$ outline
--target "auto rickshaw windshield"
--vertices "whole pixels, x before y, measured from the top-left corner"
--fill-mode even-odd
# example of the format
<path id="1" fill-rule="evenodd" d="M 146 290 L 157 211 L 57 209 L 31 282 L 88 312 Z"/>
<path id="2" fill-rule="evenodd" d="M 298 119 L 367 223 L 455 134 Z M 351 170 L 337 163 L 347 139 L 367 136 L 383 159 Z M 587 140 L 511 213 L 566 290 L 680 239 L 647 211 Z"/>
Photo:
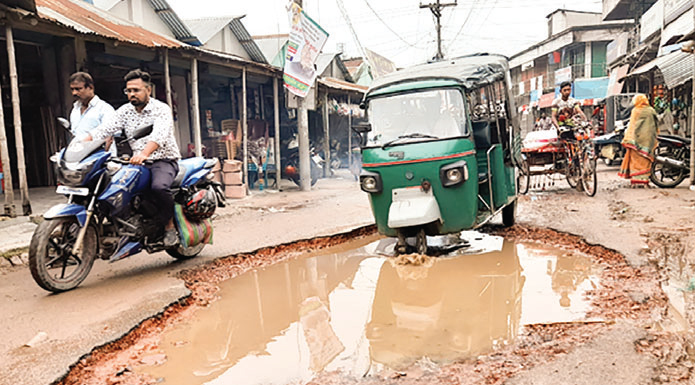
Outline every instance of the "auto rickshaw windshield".
<path id="1" fill-rule="evenodd" d="M 367 114 L 371 125 L 371 130 L 368 135 L 367 146 L 380 146 L 400 138 L 408 138 L 399 143 L 466 136 L 468 132 L 463 94 L 458 88 L 429 90 L 392 95 L 376 98 L 369 101 Z"/>

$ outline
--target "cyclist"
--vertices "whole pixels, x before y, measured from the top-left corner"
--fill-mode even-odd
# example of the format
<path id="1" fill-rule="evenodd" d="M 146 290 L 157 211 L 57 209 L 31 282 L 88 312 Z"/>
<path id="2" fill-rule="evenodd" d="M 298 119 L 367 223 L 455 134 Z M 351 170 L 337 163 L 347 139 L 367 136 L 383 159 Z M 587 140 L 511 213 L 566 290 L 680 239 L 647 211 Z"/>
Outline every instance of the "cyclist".
<path id="1" fill-rule="evenodd" d="M 570 96 L 572 90 L 572 86 L 570 82 L 566 81 L 560 84 L 560 92 L 561 96 L 553 101 L 552 108 L 552 121 L 553 125 L 558 131 L 559 136 L 562 138 L 572 138 L 572 130 L 575 125 L 574 117 L 579 117 L 586 121 L 587 119 L 580 107 L 579 101 Z"/>

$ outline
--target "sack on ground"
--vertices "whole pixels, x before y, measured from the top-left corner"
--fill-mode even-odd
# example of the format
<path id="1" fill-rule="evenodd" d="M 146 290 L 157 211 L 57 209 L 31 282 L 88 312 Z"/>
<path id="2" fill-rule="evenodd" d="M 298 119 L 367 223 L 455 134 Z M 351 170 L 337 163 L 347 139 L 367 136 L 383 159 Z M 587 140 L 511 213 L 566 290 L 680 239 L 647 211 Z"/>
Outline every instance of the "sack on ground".
<path id="1" fill-rule="evenodd" d="M 180 204 L 175 204 L 175 219 L 178 230 L 179 230 L 181 246 L 184 248 L 195 246 L 202 243 L 207 244 L 212 244 L 213 230 L 211 219 L 196 220 L 192 220 L 186 217 Z"/>

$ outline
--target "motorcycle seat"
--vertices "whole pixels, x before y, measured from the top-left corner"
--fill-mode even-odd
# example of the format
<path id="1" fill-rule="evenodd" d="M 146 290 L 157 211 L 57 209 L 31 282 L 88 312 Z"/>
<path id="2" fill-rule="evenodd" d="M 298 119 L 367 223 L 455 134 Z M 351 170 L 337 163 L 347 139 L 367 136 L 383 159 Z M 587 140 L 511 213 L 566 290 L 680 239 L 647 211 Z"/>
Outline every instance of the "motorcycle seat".
<path id="1" fill-rule="evenodd" d="M 173 188 L 175 188 L 180 187 L 187 173 L 187 170 L 185 165 L 181 164 L 181 162 L 179 162 L 179 169 L 171 186 Z"/>

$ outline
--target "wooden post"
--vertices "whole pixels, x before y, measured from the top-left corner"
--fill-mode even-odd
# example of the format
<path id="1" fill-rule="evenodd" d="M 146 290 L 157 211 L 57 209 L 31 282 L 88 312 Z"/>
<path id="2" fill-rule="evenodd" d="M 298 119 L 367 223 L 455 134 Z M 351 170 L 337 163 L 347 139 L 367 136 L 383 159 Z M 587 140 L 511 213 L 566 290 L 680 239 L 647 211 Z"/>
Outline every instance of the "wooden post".
<path id="1" fill-rule="evenodd" d="M 279 91 L 278 78 L 274 76 L 273 81 L 273 93 L 274 123 L 275 141 L 274 139 L 275 151 L 276 179 L 276 183 L 278 190 L 280 190 L 281 172 L 281 164 L 280 141 L 281 137 L 280 133 L 279 100 Z"/>
<path id="2" fill-rule="evenodd" d="M 689 181 L 691 189 L 695 189 L 695 168 L 695 140 L 695 119 L 695 66 L 693 66 L 693 77 L 691 81 L 691 93 L 690 124 L 691 140 L 690 151 L 689 174 Z M 693 0 L 693 5 L 695 8 L 695 0 Z"/>
<path id="3" fill-rule="evenodd" d="M 192 100 L 194 136 L 195 153 L 198 157 L 202 156 L 202 142 L 200 118 L 198 71 L 197 59 L 193 57 L 192 62 L 191 77 L 192 75 Z"/>
<path id="4" fill-rule="evenodd" d="M 7 23 L 6 28 L 6 36 L 8 55 L 12 100 L 15 135 L 15 141 L 17 156 L 17 166 L 19 176 L 23 215 L 30 215 L 32 212 L 29 196 L 29 192 L 26 173 L 21 117 L 20 100 L 16 62 L 13 38 L 13 34 L 11 26 Z"/>
<path id="5" fill-rule="evenodd" d="M 248 193 L 249 187 L 248 171 L 248 138 L 247 95 L 247 74 L 246 67 L 243 67 L 242 76 L 242 113 L 241 118 L 242 122 L 243 148 L 243 178 L 246 185 L 246 189 Z"/>
<path id="6" fill-rule="evenodd" d="M 327 178 L 331 176 L 331 172 L 330 143 L 329 120 L 328 97 L 328 91 L 326 88 L 323 99 L 323 110 L 324 142 L 324 165 L 323 170 L 324 178 Z"/>
<path id="7" fill-rule="evenodd" d="M 14 204 L 14 195 L 12 182 L 11 165 L 11 160 L 9 156 L 9 148 L 7 139 L 3 107 L 1 102 L 0 104 L 0 161 L 2 165 L 4 188 L 4 214 L 13 218 L 16 217 L 16 212 Z M 0 87 L 0 100 L 2 96 Z"/>
<path id="8" fill-rule="evenodd" d="M 348 115 L 348 128 L 347 132 L 348 138 L 348 169 L 352 171 L 352 114 L 351 101 L 350 94 L 348 94 L 347 99 L 348 106 L 349 110 Z"/>
<path id="9" fill-rule="evenodd" d="M 165 85 L 166 101 L 173 113 L 173 104 L 172 98 L 171 79 L 170 75 L 169 54 L 169 49 L 165 47 L 164 52 L 164 69 Z"/>

